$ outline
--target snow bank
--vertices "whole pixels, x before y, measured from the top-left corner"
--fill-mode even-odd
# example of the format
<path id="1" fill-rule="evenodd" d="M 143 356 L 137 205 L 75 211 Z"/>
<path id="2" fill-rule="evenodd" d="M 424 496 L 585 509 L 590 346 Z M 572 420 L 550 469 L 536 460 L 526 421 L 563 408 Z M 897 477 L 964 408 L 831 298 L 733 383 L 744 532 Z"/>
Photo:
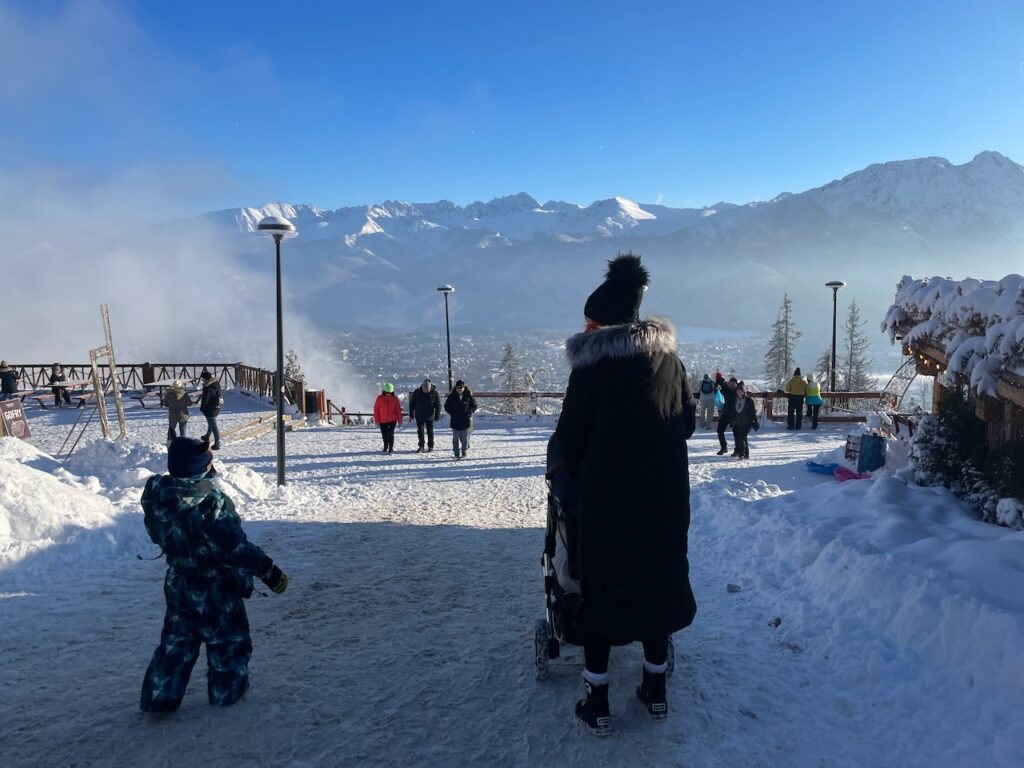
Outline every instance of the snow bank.
<path id="1" fill-rule="evenodd" d="M 818 654 L 873 700 L 887 701 L 897 718 L 913 717 L 928 697 L 953 697 L 961 710 L 975 712 L 980 720 L 994 722 L 1004 718 L 1001 710 L 1024 693 L 1024 594 L 1016 586 L 1024 583 L 1024 533 L 981 523 L 946 489 L 917 487 L 884 472 L 871 481 L 821 484 L 784 495 L 754 483 L 746 493 L 736 488 L 724 499 L 720 489 L 694 489 L 694 546 L 710 548 L 721 561 L 730 563 L 729 580 L 766 593 L 781 617 L 780 636 Z M 892 660 L 908 653 L 920 660 L 913 689 L 892 686 Z M 974 744 L 964 728 L 958 750 L 983 755 L 992 745 Z M 1009 735 L 1003 753 L 1024 745 L 1024 738 Z"/>
<path id="2" fill-rule="evenodd" d="M 91 442 L 76 451 L 64 464 L 65 469 L 77 476 L 96 478 L 103 489 L 142 488 L 151 475 L 165 473 L 167 464 L 167 449 L 163 447 L 122 440 L 112 441 L 99 439 Z"/>
<path id="3" fill-rule="evenodd" d="M 0 438 L 0 573 L 22 563 L 34 555 L 50 550 L 46 559 L 47 567 L 53 566 L 54 560 L 68 563 L 120 554 L 137 540 L 129 535 L 120 540 L 111 532 L 122 511 L 108 500 L 78 484 L 60 478 L 51 472 L 55 463 L 30 445 L 14 438 Z M 37 468 L 38 463 L 48 468 Z"/>
<path id="4" fill-rule="evenodd" d="M 36 560 L 53 569 L 55 562 L 70 564 L 90 559 L 141 553 L 150 554 L 154 549 L 145 532 L 141 519 L 140 492 L 150 476 L 166 472 L 167 448 L 130 441 L 96 440 L 83 446 L 62 465 L 28 443 L 12 438 L 0 438 L 0 572 L 17 566 L 18 571 L 34 567 Z M 240 508 L 248 501 L 267 499 L 274 491 L 259 474 L 243 464 L 219 464 L 219 482 Z"/>

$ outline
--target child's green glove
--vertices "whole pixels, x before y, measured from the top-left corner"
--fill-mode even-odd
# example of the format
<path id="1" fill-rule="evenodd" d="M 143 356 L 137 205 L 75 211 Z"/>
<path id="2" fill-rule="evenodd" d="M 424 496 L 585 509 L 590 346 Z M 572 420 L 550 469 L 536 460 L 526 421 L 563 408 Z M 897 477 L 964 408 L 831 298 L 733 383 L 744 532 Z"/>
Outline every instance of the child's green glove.
<path id="1" fill-rule="evenodd" d="M 278 566 L 272 565 L 270 569 L 265 573 L 259 576 L 261 580 L 271 591 L 277 594 L 283 593 L 286 589 L 288 585 L 288 578 Z"/>

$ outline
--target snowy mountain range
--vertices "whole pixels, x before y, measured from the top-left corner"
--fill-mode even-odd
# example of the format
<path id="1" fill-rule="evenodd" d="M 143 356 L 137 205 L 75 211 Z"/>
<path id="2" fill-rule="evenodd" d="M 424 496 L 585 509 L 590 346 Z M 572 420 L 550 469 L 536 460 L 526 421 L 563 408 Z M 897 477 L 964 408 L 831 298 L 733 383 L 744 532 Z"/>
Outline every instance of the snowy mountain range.
<path id="1" fill-rule="evenodd" d="M 765 331 L 787 291 L 794 300 L 797 326 L 815 340 L 830 332 L 831 293 L 822 286 L 828 279 L 846 280 L 842 299 L 856 298 L 873 332 L 891 301 L 902 274 L 998 277 L 1018 269 L 1024 249 L 1024 168 L 999 153 L 987 151 L 960 165 L 935 157 L 875 164 L 818 188 L 742 205 L 723 202 L 697 209 L 677 209 L 615 197 L 585 206 L 561 201 L 540 202 L 524 193 L 461 206 L 445 200 L 429 203 L 389 202 L 334 210 L 284 203 L 212 212 L 202 217 L 227 239 L 227 247 L 246 256 L 267 253 L 269 245 L 254 234 L 259 219 L 272 214 L 293 220 L 301 234 L 285 244 L 286 288 L 315 320 L 331 330 L 353 324 L 406 328 L 424 323 L 433 328 L 444 311 L 435 286 L 451 282 L 453 320 L 462 328 L 565 327 L 568 332 L 580 325 L 584 299 L 600 280 L 606 260 L 627 249 L 642 254 L 653 276 L 644 311 L 668 314 L 680 325 Z"/>

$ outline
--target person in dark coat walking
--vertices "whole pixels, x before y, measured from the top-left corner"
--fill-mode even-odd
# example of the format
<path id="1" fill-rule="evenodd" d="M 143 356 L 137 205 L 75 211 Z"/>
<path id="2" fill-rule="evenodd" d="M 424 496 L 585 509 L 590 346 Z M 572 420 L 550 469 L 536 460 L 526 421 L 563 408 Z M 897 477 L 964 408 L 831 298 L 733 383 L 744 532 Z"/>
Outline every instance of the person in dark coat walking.
<path id="1" fill-rule="evenodd" d="M 441 406 L 439 394 L 429 378 L 425 378 L 421 386 L 412 393 L 409 406 L 409 420 L 415 419 L 417 425 L 418 447 L 417 452 L 433 451 L 434 445 L 434 423 L 440 418 Z M 426 450 L 425 447 L 425 437 L 424 432 L 426 432 Z"/>
<path id="2" fill-rule="evenodd" d="M 244 600 L 253 593 L 253 576 L 259 577 L 274 593 L 284 593 L 289 580 L 260 547 L 248 541 L 232 501 L 211 479 L 213 457 L 207 442 L 178 436 L 170 443 L 167 465 L 169 474 L 150 477 L 141 496 L 145 529 L 166 558 L 167 570 L 164 582 L 166 610 L 161 640 L 146 671 L 139 705 L 144 712 L 164 712 L 176 710 L 180 705 L 201 647 L 205 642 L 209 668 L 207 675 L 209 704 L 226 707 L 240 701 L 248 688 L 248 663 L 253 650 Z"/>
<path id="3" fill-rule="evenodd" d="M 690 584 L 687 545 L 690 516 L 687 440 L 695 430 L 695 407 L 685 369 L 678 355 L 675 329 L 666 318 L 637 319 L 648 274 L 637 256 L 626 253 L 609 262 L 606 281 L 589 296 L 584 309 L 586 331 L 569 338 L 566 349 L 571 375 L 555 434 L 569 472 L 579 482 L 581 607 L 578 621 L 584 641 L 586 697 L 575 704 L 576 719 L 589 731 L 601 736 L 611 732 L 607 673 L 611 646 L 641 641 L 644 648 L 643 679 L 635 694 L 655 720 L 667 717 L 666 676 L 669 635 L 691 624 L 697 608 Z"/>
<path id="4" fill-rule="evenodd" d="M 62 366 L 58 363 L 54 363 L 51 368 L 49 383 L 52 385 L 51 390 L 54 397 L 54 403 L 56 407 L 60 408 L 63 399 L 63 403 L 70 406 L 71 402 L 70 394 L 67 387 L 59 386 L 60 382 L 67 382 L 67 377 Z"/>
<path id="5" fill-rule="evenodd" d="M 737 383 L 735 403 L 733 407 L 733 414 L 732 423 L 735 445 L 735 451 L 733 455 L 740 459 L 749 459 L 748 435 L 751 429 L 758 430 L 760 425 L 756 412 L 756 408 L 753 400 L 746 391 L 743 381 Z"/>
<path id="6" fill-rule="evenodd" d="M 470 389 L 466 386 L 464 381 L 460 379 L 456 382 L 454 390 L 447 397 L 444 408 L 450 416 L 450 424 L 453 431 L 453 452 L 456 459 L 465 458 L 469 447 L 469 434 L 472 427 L 472 417 L 477 408 L 477 403 Z"/>
<path id="7" fill-rule="evenodd" d="M 735 413 L 736 390 L 738 383 L 736 377 L 730 377 L 727 384 L 720 388 L 724 402 L 720 416 L 717 431 L 720 444 L 720 449 L 716 455 L 723 455 L 728 452 L 727 443 L 725 435 L 733 420 Z M 734 451 L 733 456 L 737 455 Z"/>
<path id="8" fill-rule="evenodd" d="M 220 435 L 217 421 L 223 401 L 218 379 L 214 378 L 211 372 L 204 368 L 200 376 L 202 387 L 200 403 L 200 410 L 207 422 L 208 428 L 202 439 L 207 441 L 212 436 L 214 441 L 211 450 L 220 450 Z"/>
<path id="9" fill-rule="evenodd" d="M 18 382 L 19 376 L 18 372 L 9 366 L 7 360 L 0 360 L 0 401 L 11 399 L 18 390 Z"/>

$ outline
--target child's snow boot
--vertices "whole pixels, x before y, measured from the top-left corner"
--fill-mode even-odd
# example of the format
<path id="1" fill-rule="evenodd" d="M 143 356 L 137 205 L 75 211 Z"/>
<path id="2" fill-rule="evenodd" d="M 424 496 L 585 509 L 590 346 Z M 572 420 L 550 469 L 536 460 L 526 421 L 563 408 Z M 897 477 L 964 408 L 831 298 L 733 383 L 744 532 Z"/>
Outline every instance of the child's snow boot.
<path id="1" fill-rule="evenodd" d="M 610 735 L 612 731 L 608 698 L 608 682 L 598 686 L 584 678 L 584 686 L 586 693 L 586 698 L 578 701 L 575 707 L 575 716 L 580 726 L 592 734 L 599 736 L 605 736 Z"/>
<path id="2" fill-rule="evenodd" d="M 666 720 L 668 711 L 666 692 L 666 672 L 654 673 L 644 668 L 642 682 L 636 691 L 637 698 L 643 704 L 651 718 L 658 721 Z"/>

